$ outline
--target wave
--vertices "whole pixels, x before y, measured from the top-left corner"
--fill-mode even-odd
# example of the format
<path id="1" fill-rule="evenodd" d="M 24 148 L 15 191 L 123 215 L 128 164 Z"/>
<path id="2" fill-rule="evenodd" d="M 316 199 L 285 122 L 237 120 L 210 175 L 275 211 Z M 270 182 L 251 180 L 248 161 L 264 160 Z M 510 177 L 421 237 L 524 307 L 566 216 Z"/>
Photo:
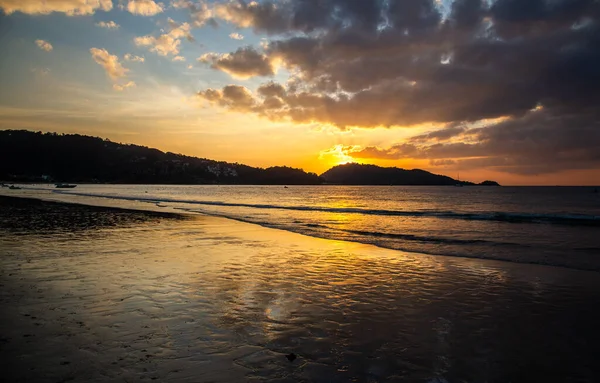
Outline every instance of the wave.
<path id="1" fill-rule="evenodd" d="M 478 244 L 482 244 L 500 246 L 498 245 L 507 246 L 518 246 L 522 247 L 527 245 L 504 242 L 500 242 L 477 239 L 463 239 L 447 238 L 423 236 L 409 234 L 387 233 L 372 231 L 341 229 L 337 229 L 340 231 L 363 236 L 379 238 L 399 239 L 407 241 L 414 241 L 441 244 L 455 244 L 459 245 Z"/>
<path id="2" fill-rule="evenodd" d="M 389 249 L 435 256 L 449 256 L 465 258 L 493 260 L 520 263 L 561 267 L 579 270 L 594 271 L 600 271 L 600 265 L 571 257 L 565 258 L 562 250 L 552 252 L 550 248 L 543 249 L 538 247 L 535 253 L 531 251 L 531 245 L 523 243 L 501 242 L 475 239 L 471 240 L 467 239 L 444 238 L 372 231 L 342 229 L 320 224 L 305 223 L 300 225 L 298 221 L 278 223 L 257 219 L 258 217 L 244 217 L 207 211 L 199 209 L 181 207 L 176 209 L 194 213 L 206 214 L 275 229 L 285 230 L 313 237 L 332 240 L 341 240 L 367 244 Z M 590 248 L 576 248 L 577 252 L 589 253 Z M 542 250 L 542 256 L 535 256 Z"/>
<path id="3" fill-rule="evenodd" d="M 81 193 L 58 190 L 54 193 L 82 196 L 157 203 L 174 203 L 223 207 L 240 207 L 258 209 L 272 209 L 315 212 L 352 214 L 425 218 L 453 219 L 460 220 L 491 221 L 513 223 L 554 224 L 576 226 L 600 226 L 600 216 L 580 214 L 558 214 L 499 212 L 465 212 L 443 211 L 406 211 L 378 209 L 370 209 L 346 207 L 337 207 L 294 205 L 259 204 L 216 201 L 161 198 L 151 197 L 125 196 L 101 194 Z"/>

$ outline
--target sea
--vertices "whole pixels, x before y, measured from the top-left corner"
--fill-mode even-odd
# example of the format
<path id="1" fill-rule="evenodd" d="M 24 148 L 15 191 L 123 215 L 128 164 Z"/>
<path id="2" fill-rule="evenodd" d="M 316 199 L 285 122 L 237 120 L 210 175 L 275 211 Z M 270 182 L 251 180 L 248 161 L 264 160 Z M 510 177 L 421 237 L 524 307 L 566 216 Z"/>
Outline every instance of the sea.
<path id="1" fill-rule="evenodd" d="M 514 187 L 226 186 L 80 185 L 73 189 L 57 189 L 49 185 L 21 185 L 21 190 L 0 189 L 0 195 L 35 199 L 0 198 L 0 365 L 3 382 L 278 382 L 529 383 L 600 382 L 600 335 L 600 195 L 588 187 Z"/>
<path id="2" fill-rule="evenodd" d="M 246 186 L 204 185 L 200 186 L 150 185 L 80 185 L 73 189 L 55 189 L 53 185 L 41 186 L 22 186 L 37 197 L 89 204 L 115 204 L 129 208 L 134 201 L 154 210 L 160 208 L 195 214 L 205 214 L 223 217 L 321 238 L 358 242 L 391 249 L 434 255 L 489 259 L 558 266 L 588 270 L 600 270 L 600 194 L 595 187 L 500 187 L 404 186 Z"/>

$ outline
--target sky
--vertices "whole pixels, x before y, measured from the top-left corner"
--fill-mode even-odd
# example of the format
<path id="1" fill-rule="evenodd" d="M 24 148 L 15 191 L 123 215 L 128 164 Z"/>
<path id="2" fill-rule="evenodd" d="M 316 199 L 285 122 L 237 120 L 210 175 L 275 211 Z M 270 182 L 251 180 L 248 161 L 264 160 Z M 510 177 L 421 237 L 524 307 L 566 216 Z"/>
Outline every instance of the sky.
<path id="1" fill-rule="evenodd" d="M 506 185 L 599 185 L 600 181 L 600 0 L 216 0 L 0 0 L 0 129 L 22 129 L 91 135 L 125 143 L 134 143 L 183 154 L 262 167 L 285 165 L 320 173 L 335 165 L 352 162 L 420 169 L 476 182 L 491 179 Z"/>

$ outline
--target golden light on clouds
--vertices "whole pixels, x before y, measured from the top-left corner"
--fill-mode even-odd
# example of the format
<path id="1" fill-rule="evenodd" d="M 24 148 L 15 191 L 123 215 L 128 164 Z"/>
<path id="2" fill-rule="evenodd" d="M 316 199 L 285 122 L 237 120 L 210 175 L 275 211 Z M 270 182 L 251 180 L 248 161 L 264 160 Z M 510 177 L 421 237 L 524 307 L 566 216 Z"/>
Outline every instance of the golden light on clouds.
<path id="1" fill-rule="evenodd" d="M 319 155 L 319 159 L 334 165 L 338 165 L 355 162 L 355 159 L 349 155 L 353 148 L 357 149 L 361 148 L 357 146 L 347 147 L 341 144 L 337 144 L 331 148 L 320 151 Z"/>
<path id="2" fill-rule="evenodd" d="M 53 50 L 53 47 L 49 42 L 39 39 L 35 41 L 35 42 L 38 47 L 43 50 L 49 52 Z"/>
<path id="3" fill-rule="evenodd" d="M 246 79 L 257 76 L 273 76 L 276 72 L 276 66 L 274 61 L 266 55 L 257 51 L 250 47 L 242 47 L 232 53 L 227 53 L 221 54 L 212 52 L 204 54 L 198 58 L 199 63 L 209 64 L 212 69 L 219 70 L 224 72 L 237 79 Z"/>
<path id="4" fill-rule="evenodd" d="M 126 61 L 137 62 L 143 63 L 145 60 L 145 58 L 141 56 L 138 56 L 128 53 L 124 55 L 124 58 Z"/>
<path id="5" fill-rule="evenodd" d="M 27 0 L 0 0 L 0 8 L 8 15 L 17 12 L 34 15 L 39 14 L 49 14 L 53 12 L 65 13 L 70 16 L 92 15 L 96 10 L 109 11 L 113 8 L 113 4 L 112 0 Z"/>
<path id="6" fill-rule="evenodd" d="M 176 56 L 180 53 L 181 41 L 184 38 L 190 41 L 194 40 L 191 34 L 191 25 L 186 22 L 179 24 L 171 19 L 168 19 L 170 30 L 166 33 L 161 34 L 157 37 L 150 35 L 143 36 L 134 38 L 134 43 L 140 47 L 147 47 L 152 52 L 156 53 L 161 56 L 167 56 L 172 55 Z"/>
<path id="7" fill-rule="evenodd" d="M 117 90 L 118 91 L 122 91 L 128 88 L 131 88 L 136 86 L 135 82 L 131 81 L 129 81 L 123 84 L 113 84 L 113 89 Z"/>
<path id="8" fill-rule="evenodd" d="M 159 4 L 151 0 L 129 0 L 127 6 L 127 10 L 131 13 L 136 15 L 145 16 L 153 16 L 163 12 L 163 7 Z"/>
<path id="9" fill-rule="evenodd" d="M 599 83 L 591 68 L 599 67 L 597 31 L 599 17 L 581 2 L 575 2 L 570 12 L 551 15 L 552 2 L 534 2 L 539 20 L 525 20 L 518 2 L 499 0 L 482 12 L 480 1 L 447 1 L 431 0 L 417 1 L 432 7 L 424 14 L 410 1 L 332 1 L 142 0 L 0 0 L 0 12 L 8 21 L 3 40 L 10 55 L 6 65 L 4 94 L 0 93 L 1 125 L 9 127 L 43 128 L 92 134 L 110 138 L 132 133 L 127 142 L 157 145 L 159 149 L 175 148 L 189 154 L 262 166 L 287 165 L 304 167 L 307 171 L 324 171 L 331 166 L 355 161 L 388 166 L 420 167 L 454 176 L 491 174 L 490 178 L 526 179 L 528 175 L 552 180 L 551 175 L 600 169 L 597 98 Z M 29 120 L 22 111 L 30 108 Z"/>
<path id="10" fill-rule="evenodd" d="M 103 67 L 107 75 L 113 82 L 113 89 L 117 91 L 122 91 L 128 88 L 131 88 L 136 86 L 135 82 L 126 80 L 124 79 L 129 71 L 129 69 L 123 67 L 119 60 L 119 58 L 115 55 L 110 54 L 106 49 L 91 48 L 90 52 L 94 61 L 99 65 Z"/>
<path id="11" fill-rule="evenodd" d="M 110 21 L 106 22 L 103 21 L 96 23 L 96 26 L 107 29 L 112 29 L 114 30 L 119 29 L 120 26 L 116 23 L 114 21 Z"/>
<path id="12" fill-rule="evenodd" d="M 95 62 L 104 68 L 107 74 L 111 79 L 116 80 L 120 78 L 125 76 L 129 69 L 124 68 L 119 61 L 118 57 L 115 55 L 111 55 L 106 49 L 92 48 L 91 47 L 90 52 Z"/>

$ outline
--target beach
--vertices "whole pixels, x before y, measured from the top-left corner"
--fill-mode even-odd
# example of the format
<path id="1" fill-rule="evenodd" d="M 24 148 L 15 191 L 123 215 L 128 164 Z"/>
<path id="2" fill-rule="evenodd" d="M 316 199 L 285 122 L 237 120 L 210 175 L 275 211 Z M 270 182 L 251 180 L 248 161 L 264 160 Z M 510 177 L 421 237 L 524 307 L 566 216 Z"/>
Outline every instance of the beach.
<path id="1" fill-rule="evenodd" d="M 592 382 L 600 379 L 598 361 L 600 284 L 597 272 L 556 267 L 410 253 L 352 242 L 317 238 L 219 217 L 120 209 L 0 197 L 0 276 L 2 313 L 0 347 L 3 381 L 14 382 L 154 381 L 177 382 L 231 382 L 252 381 L 291 382 Z M 285 358 L 293 353 L 296 360 Z"/>

